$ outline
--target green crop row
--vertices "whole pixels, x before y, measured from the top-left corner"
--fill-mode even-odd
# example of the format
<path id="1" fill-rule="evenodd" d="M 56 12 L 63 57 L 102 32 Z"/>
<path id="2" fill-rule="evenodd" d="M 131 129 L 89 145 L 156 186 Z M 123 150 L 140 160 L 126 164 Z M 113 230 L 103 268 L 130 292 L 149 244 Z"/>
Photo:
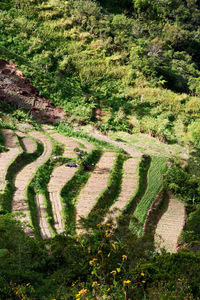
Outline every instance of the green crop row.
<path id="1" fill-rule="evenodd" d="M 126 228 L 129 226 L 130 220 L 137 205 L 143 196 L 146 190 L 147 186 L 147 173 L 150 166 L 151 160 L 150 156 L 144 155 L 143 155 L 139 163 L 137 170 L 138 184 L 137 189 L 135 193 L 132 197 L 120 216 L 119 221 L 119 229 Z"/>
<path id="2" fill-rule="evenodd" d="M 162 180 L 164 172 L 167 170 L 167 165 L 166 167 L 167 159 L 163 157 L 161 157 L 153 156 L 147 177 L 147 183 L 148 185 L 145 193 L 141 200 L 138 204 L 136 208 L 134 213 L 135 221 L 137 221 L 137 224 L 130 224 L 131 227 L 135 233 L 139 236 L 141 236 L 143 232 L 143 228 L 147 213 L 152 203 L 161 189 L 162 185 Z"/>

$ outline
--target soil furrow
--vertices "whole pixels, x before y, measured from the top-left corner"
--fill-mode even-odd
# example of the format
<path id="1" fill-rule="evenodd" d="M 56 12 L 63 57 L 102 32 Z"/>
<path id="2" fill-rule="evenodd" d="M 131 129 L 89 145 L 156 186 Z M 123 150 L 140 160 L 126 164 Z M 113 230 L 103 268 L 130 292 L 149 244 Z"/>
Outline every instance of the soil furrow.
<path id="1" fill-rule="evenodd" d="M 49 197 L 51 202 L 53 215 L 54 218 L 55 226 L 57 233 L 60 233 L 64 231 L 64 224 L 62 216 L 62 209 L 63 211 L 62 204 L 60 199 L 60 195 L 61 191 L 67 182 L 68 181 L 70 180 L 77 170 L 77 168 L 71 168 L 64 165 L 62 166 L 56 167 L 52 173 L 51 178 L 48 185 Z"/>
<path id="2" fill-rule="evenodd" d="M 72 150 L 75 150 L 73 149 L 79 147 L 78 143 L 74 141 L 73 140 L 73 139 L 66 137 L 61 134 L 57 133 L 53 133 L 52 135 L 51 133 L 51 137 L 56 140 L 56 141 L 61 143 L 65 145 L 65 150 L 63 154 L 64 157 L 75 158 L 77 157 L 76 153 Z"/>
<path id="3" fill-rule="evenodd" d="M 52 236 L 51 231 L 49 227 L 50 227 L 47 220 L 47 209 L 45 203 L 44 198 L 42 194 L 38 194 L 40 195 L 36 195 L 36 201 L 38 216 L 39 220 L 40 232 L 43 239 L 51 238 Z"/>
<path id="4" fill-rule="evenodd" d="M 20 217 L 21 221 L 25 221 L 29 224 L 31 224 L 31 219 L 29 213 L 29 208 L 27 203 L 26 194 L 27 186 L 39 167 L 47 161 L 51 153 L 52 149 L 51 143 L 47 136 L 39 132 L 33 131 L 35 132 L 31 132 L 31 136 L 43 143 L 44 147 L 44 150 L 41 156 L 33 162 L 26 166 L 15 176 L 14 180 L 14 184 L 16 189 L 13 196 L 12 211 L 12 212 L 16 212 L 21 211 L 24 213 L 24 217 Z M 25 230 L 27 234 L 32 234 L 32 230 L 29 228 L 27 226 Z"/>
<path id="5" fill-rule="evenodd" d="M 77 221 L 82 217 L 87 217 L 87 216 L 95 204 L 97 198 L 100 194 L 107 186 L 110 172 L 114 162 L 115 158 L 115 153 L 111 152 L 107 152 L 102 155 L 102 156 L 95 168 L 86 186 L 80 193 L 77 200 L 76 213 L 76 221 Z"/>
<path id="6" fill-rule="evenodd" d="M 123 210 L 136 192 L 138 185 L 138 179 L 137 168 L 140 161 L 140 158 L 130 158 L 124 163 L 122 180 L 121 189 L 119 196 L 110 208 L 107 216 L 105 220 L 107 223 L 108 217 L 112 217 L 114 225 L 116 222 L 117 215 L 118 217 L 120 213 Z"/>
<path id="7" fill-rule="evenodd" d="M 18 140 L 17 138 L 11 130 L 5 129 L 1 131 L 4 134 L 5 138 L 5 145 L 8 150 L 8 152 L 6 152 L 0 153 L 0 192 L 3 192 L 5 188 L 6 184 L 6 180 L 5 182 L 7 170 L 9 166 L 15 159 L 18 155 L 22 153 L 22 148 L 21 150 L 18 144 Z"/>
<path id="8" fill-rule="evenodd" d="M 176 199 L 172 198 L 170 198 L 168 207 L 166 211 L 160 219 L 157 225 L 157 227 L 155 233 L 155 244 L 157 251 L 158 249 L 159 252 L 160 248 L 165 248 L 167 252 L 169 252 L 173 253 L 177 252 L 177 247 L 178 239 L 180 235 L 184 225 L 185 221 L 185 207 L 184 203 L 181 202 Z"/>

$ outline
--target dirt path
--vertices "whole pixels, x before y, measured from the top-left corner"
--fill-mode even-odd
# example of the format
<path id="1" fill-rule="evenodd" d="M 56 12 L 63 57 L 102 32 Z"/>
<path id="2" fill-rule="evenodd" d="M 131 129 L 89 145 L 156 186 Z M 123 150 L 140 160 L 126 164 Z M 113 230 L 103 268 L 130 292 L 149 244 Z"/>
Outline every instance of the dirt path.
<path id="1" fill-rule="evenodd" d="M 21 221 L 25 221 L 29 224 L 31 224 L 31 220 L 29 212 L 29 208 L 27 203 L 26 194 L 26 190 L 29 183 L 39 167 L 47 161 L 51 153 L 52 149 L 51 143 L 48 137 L 43 134 L 35 131 L 30 133 L 31 136 L 36 139 L 37 139 L 44 144 L 44 150 L 42 154 L 38 159 L 24 167 L 15 177 L 14 180 L 14 184 L 16 188 L 13 198 L 12 212 L 16 212 L 20 211 L 24 213 L 25 216 L 20 218 Z M 32 230 L 31 229 L 27 227 L 25 231 L 26 231 L 27 234 L 32 234 Z"/>
<path id="2" fill-rule="evenodd" d="M 125 150 L 130 156 L 135 157 L 139 157 L 141 156 L 141 152 L 132 147 L 131 147 L 127 145 L 122 142 L 115 141 L 113 140 L 107 136 L 101 134 L 97 131 L 96 130 L 92 133 L 89 133 L 87 134 L 97 139 L 102 140 L 114 145 L 115 146 L 119 147 Z"/>
<path id="3" fill-rule="evenodd" d="M 40 232 L 43 239 L 51 238 L 52 236 L 51 230 L 50 229 L 50 225 L 48 224 L 47 217 L 47 210 L 43 195 L 42 194 L 38 194 L 37 196 L 36 194 L 36 201 L 38 216 L 39 220 Z"/>
<path id="4" fill-rule="evenodd" d="M 60 194 L 62 189 L 66 183 L 70 180 L 77 170 L 77 168 L 73 168 L 67 167 L 64 165 L 58 167 L 54 169 L 49 183 L 48 186 L 49 195 L 52 207 L 53 216 L 54 218 L 54 222 L 57 233 L 62 233 L 64 230 L 64 226 L 62 209 L 62 204 L 60 198 Z"/>
<path id="5" fill-rule="evenodd" d="M 17 137 L 16 136 L 11 130 L 6 129 L 2 130 L 2 131 L 5 137 L 5 145 L 8 150 L 7 152 L 0 153 L 0 192 L 3 192 L 5 188 L 6 184 L 5 180 L 6 176 L 7 170 L 9 166 L 22 151 L 19 146 Z"/>
<path id="6" fill-rule="evenodd" d="M 138 179 L 137 168 L 139 164 L 140 160 L 140 158 L 130 158 L 124 163 L 123 172 L 122 182 L 121 187 L 121 191 L 119 195 L 119 196 L 115 202 L 110 208 L 105 220 L 106 223 L 110 216 L 113 220 L 114 225 L 116 223 L 116 219 L 119 215 L 121 210 L 126 206 L 131 199 L 131 198 L 135 193 L 137 189 L 138 183 Z"/>
<path id="7" fill-rule="evenodd" d="M 87 216 L 95 204 L 97 198 L 102 191 L 107 187 L 110 171 L 113 165 L 115 158 L 115 153 L 111 152 L 107 152 L 102 155 L 102 156 L 95 168 L 86 186 L 82 190 L 79 195 L 77 200 L 76 213 L 76 221 L 80 220 L 80 216 L 84 217 L 88 217 Z"/>
<path id="8" fill-rule="evenodd" d="M 155 245 L 158 252 L 160 248 L 165 248 L 167 252 L 169 252 L 173 253 L 177 252 L 177 243 L 185 222 L 185 205 L 181 202 L 176 199 L 172 198 L 169 201 L 168 209 L 167 210 L 163 215 L 158 223 L 155 234 Z"/>
<path id="9" fill-rule="evenodd" d="M 73 139 L 66 137 L 59 133 L 54 133 L 50 135 L 52 136 L 51 137 L 56 140 L 56 141 L 61 143 L 65 145 L 65 150 L 63 155 L 64 157 L 75 158 L 77 157 L 76 153 L 72 150 L 74 150 L 74 148 L 79 147 L 78 143 L 74 141 L 73 140 Z"/>

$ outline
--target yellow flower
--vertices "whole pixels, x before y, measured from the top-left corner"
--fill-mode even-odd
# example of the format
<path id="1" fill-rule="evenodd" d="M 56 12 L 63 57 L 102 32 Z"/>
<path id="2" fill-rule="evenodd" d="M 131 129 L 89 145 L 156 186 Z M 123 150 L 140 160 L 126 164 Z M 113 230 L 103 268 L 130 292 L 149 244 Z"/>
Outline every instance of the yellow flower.
<path id="1" fill-rule="evenodd" d="M 76 300 L 80 299 L 79 296 L 84 295 L 86 294 L 88 290 L 87 289 L 83 289 L 79 291 L 77 295 L 76 293 L 76 298 L 79 298 Z"/>
<path id="2" fill-rule="evenodd" d="M 101 254 L 102 252 L 102 250 L 98 250 L 98 254 Z"/>
<path id="3" fill-rule="evenodd" d="M 146 275 L 142 272 L 141 275 L 142 276 Z"/>
<path id="4" fill-rule="evenodd" d="M 110 291 L 110 288 L 108 288 L 107 291 Z"/>
<path id="5" fill-rule="evenodd" d="M 145 280 L 143 280 L 142 283 L 145 283 Z"/>
<path id="6" fill-rule="evenodd" d="M 88 264 L 93 265 L 94 262 L 98 260 L 96 258 L 92 258 L 94 259 L 88 262 L 90 263 Z"/>
<path id="7" fill-rule="evenodd" d="M 111 225 L 108 223 L 105 225 L 108 227 Z"/>
<path id="8" fill-rule="evenodd" d="M 94 281 L 92 284 L 92 286 L 95 286 L 97 283 L 97 281 Z"/>
<path id="9" fill-rule="evenodd" d="M 127 256 L 126 255 L 122 255 L 122 259 L 125 260 L 127 260 Z"/>
<path id="10" fill-rule="evenodd" d="M 130 280 L 127 280 L 123 281 L 124 286 L 126 284 L 128 284 L 132 282 Z"/>
<path id="11" fill-rule="evenodd" d="M 117 273 L 116 269 L 115 271 L 114 269 L 111 273 L 111 274 L 116 275 Z"/>

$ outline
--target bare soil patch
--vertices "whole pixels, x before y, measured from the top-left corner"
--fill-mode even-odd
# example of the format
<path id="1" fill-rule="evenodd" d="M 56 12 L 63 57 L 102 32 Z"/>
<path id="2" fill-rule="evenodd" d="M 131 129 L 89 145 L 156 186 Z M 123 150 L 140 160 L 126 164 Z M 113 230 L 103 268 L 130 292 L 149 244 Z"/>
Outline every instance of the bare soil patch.
<path id="1" fill-rule="evenodd" d="M 37 196 L 36 194 L 36 202 L 38 215 L 40 230 L 41 235 L 43 239 L 51 238 L 52 236 L 51 231 L 49 227 L 50 225 L 48 224 L 47 217 L 47 211 L 44 199 L 42 194 L 38 194 Z"/>
<path id="2" fill-rule="evenodd" d="M 64 165 L 58 167 L 53 170 L 50 181 L 48 185 L 49 196 L 50 198 L 52 209 L 54 219 L 54 223 L 57 233 L 62 233 L 64 230 L 63 212 L 62 211 L 63 209 L 61 201 L 60 196 L 61 191 L 65 184 L 70 180 L 77 170 L 76 168 L 70 168 Z"/>
<path id="3" fill-rule="evenodd" d="M 185 221 L 185 207 L 184 203 L 181 202 L 174 198 L 170 198 L 168 207 L 166 211 L 160 219 L 157 225 L 157 227 L 155 233 L 155 245 L 158 252 L 160 248 L 164 248 L 169 252 L 173 253 L 177 252 L 177 249 L 178 239 L 180 235 L 184 225 Z"/>
<path id="4" fill-rule="evenodd" d="M 125 207 L 131 199 L 132 197 L 135 193 L 137 189 L 138 183 L 138 179 L 137 168 L 140 161 L 140 159 L 138 158 L 130 158 L 124 163 L 123 172 L 122 182 L 121 187 L 121 191 L 118 198 L 117 198 L 115 202 L 110 208 L 107 216 L 105 221 L 107 221 L 109 217 L 112 217 L 114 224 L 116 223 L 116 218 Z"/>
<path id="5" fill-rule="evenodd" d="M 107 152 L 105 153 L 104 153 L 99 161 L 96 166 L 87 184 L 80 193 L 78 199 L 77 198 L 76 215 L 76 221 L 77 221 L 82 217 L 87 217 L 87 216 L 95 204 L 97 198 L 100 194 L 107 186 L 110 172 L 114 162 L 115 158 L 115 153 L 111 152 Z"/>

